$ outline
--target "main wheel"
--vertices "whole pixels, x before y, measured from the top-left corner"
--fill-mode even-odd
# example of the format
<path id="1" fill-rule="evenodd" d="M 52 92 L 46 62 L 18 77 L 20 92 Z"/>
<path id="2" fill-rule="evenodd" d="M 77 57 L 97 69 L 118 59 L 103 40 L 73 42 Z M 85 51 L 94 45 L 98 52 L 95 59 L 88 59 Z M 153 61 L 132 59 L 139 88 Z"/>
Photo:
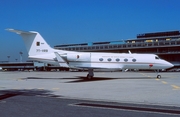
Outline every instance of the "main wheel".
<path id="1" fill-rule="evenodd" d="M 89 80 L 93 78 L 94 77 L 88 74 L 87 75 L 87 79 Z"/>
<path id="2" fill-rule="evenodd" d="M 157 78 L 160 79 L 161 79 L 161 75 L 157 75 Z"/>

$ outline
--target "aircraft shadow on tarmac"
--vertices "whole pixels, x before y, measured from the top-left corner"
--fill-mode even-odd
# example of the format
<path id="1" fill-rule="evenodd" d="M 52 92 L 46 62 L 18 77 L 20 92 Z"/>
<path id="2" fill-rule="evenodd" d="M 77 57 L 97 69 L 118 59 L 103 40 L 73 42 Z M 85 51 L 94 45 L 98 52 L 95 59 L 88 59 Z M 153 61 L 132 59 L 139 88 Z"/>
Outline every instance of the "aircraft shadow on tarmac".
<path id="1" fill-rule="evenodd" d="M 49 80 L 51 79 L 52 80 L 58 80 L 63 78 L 48 78 L 36 77 L 29 77 L 25 78 L 21 78 L 25 80 L 32 79 L 44 79 L 47 80 L 45 79 Z"/>
<path id="2" fill-rule="evenodd" d="M 36 95 L 41 96 L 56 97 L 60 97 L 61 96 L 54 95 L 53 96 L 52 91 L 46 90 L 32 89 L 18 89 L 20 90 L 14 89 L 10 89 L 6 90 L 1 90 L 0 93 L 0 100 L 1 100 L 12 97 L 17 96 L 21 96 L 19 95 L 24 96 L 38 96 Z"/>
<path id="3" fill-rule="evenodd" d="M 80 76 L 76 76 L 76 78 L 62 78 L 67 80 L 71 80 L 73 81 L 69 81 L 65 83 L 72 83 L 85 82 L 93 82 L 98 81 L 111 80 L 118 79 L 116 78 L 110 78 L 98 77 L 94 77 L 91 79 L 87 79 L 86 77 Z"/>
<path id="4" fill-rule="evenodd" d="M 87 79 L 86 77 L 82 76 L 75 76 L 78 78 L 61 78 L 64 79 L 68 80 L 72 79 L 74 81 L 69 81 L 65 83 L 70 83 L 85 82 L 90 82 L 99 81 L 112 80 L 116 80 L 127 79 L 125 80 L 131 79 L 135 80 L 138 79 L 136 80 L 141 79 L 151 79 L 147 77 L 127 77 L 123 78 L 117 77 L 118 78 L 106 77 L 94 77 L 91 79 Z"/>
<path id="5" fill-rule="evenodd" d="M 29 80 L 33 79 L 37 80 L 35 79 L 40 80 L 71 80 L 73 81 L 68 81 L 64 83 L 74 83 L 89 82 L 101 81 L 112 80 L 124 80 L 122 79 L 126 80 L 130 80 L 129 79 L 133 80 L 148 79 L 146 80 L 150 79 L 154 79 L 156 78 L 142 77 L 119 77 L 115 78 L 111 77 L 93 77 L 92 79 L 88 79 L 84 76 L 76 76 L 73 78 L 74 77 L 70 78 L 47 78 L 37 77 L 33 77 L 21 78 L 24 80 Z"/>
<path id="6" fill-rule="evenodd" d="M 35 79 L 39 80 L 43 79 L 41 80 L 73 80 L 71 81 L 65 82 L 67 83 L 71 83 L 75 82 L 73 83 L 78 82 L 87 82 L 98 81 L 109 80 L 118 79 L 116 78 L 109 78 L 105 77 L 107 78 L 103 77 L 95 77 L 91 79 L 87 79 L 86 77 L 82 76 L 76 76 L 76 78 L 71 77 L 73 78 L 46 78 L 38 77 L 34 77 L 20 78 L 23 80 L 32 80 L 30 79 L 35 80 L 33 79 L 37 80 Z"/>

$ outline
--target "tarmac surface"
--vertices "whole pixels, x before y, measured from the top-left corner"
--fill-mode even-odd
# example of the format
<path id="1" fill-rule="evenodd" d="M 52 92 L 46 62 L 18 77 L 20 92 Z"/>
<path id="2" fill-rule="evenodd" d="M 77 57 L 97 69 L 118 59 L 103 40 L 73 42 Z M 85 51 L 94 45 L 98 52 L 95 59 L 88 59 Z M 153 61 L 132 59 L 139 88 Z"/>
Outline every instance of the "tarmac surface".
<path id="1" fill-rule="evenodd" d="M 180 116 L 180 72 L 164 72 L 160 73 L 162 77 L 161 79 L 156 79 L 156 73 L 152 72 L 95 72 L 95 77 L 91 80 L 86 80 L 85 77 L 87 74 L 87 72 L 0 72 L 0 114 L 4 116 L 10 117 L 16 111 L 17 116 L 28 116 L 26 112 L 31 109 L 35 113 L 40 113 L 36 116 L 47 116 L 51 115 L 55 116 L 59 116 L 59 111 L 64 116 L 77 116 L 77 117 L 86 115 L 87 116 L 104 116 L 102 117 L 109 116 L 142 116 L 171 116 Z M 43 114 L 43 110 L 45 113 L 48 109 L 49 114 Z M 65 112 L 69 109 L 72 111 L 69 113 Z M 32 116 L 32 112 L 30 110 L 29 116 Z M 32 104 L 32 107 L 28 107 L 28 104 Z M 19 108 L 14 108 L 16 104 Z M 84 108 L 84 107 L 88 107 L 88 111 Z M 37 109 L 43 109 L 39 112 Z M 75 113 L 79 112 L 80 115 Z M 33 105 L 34 102 L 37 105 Z M 49 109 L 52 110 L 49 113 Z M 24 110 L 26 108 L 29 110 Z"/>

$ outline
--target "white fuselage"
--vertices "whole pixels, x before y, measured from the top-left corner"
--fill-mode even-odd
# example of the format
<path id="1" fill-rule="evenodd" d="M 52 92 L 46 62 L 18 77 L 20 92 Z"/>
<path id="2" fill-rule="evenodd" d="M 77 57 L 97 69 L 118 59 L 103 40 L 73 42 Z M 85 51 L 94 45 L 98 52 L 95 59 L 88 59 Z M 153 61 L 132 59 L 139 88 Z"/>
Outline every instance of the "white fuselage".
<path id="1" fill-rule="evenodd" d="M 83 68 L 102 69 L 153 69 L 165 69 L 169 68 L 173 66 L 172 64 L 164 60 L 160 59 L 157 55 L 151 54 L 124 54 L 112 53 L 108 53 L 88 52 L 80 52 L 62 51 L 57 51 L 65 61 L 68 65 L 71 68 Z M 29 57 L 30 59 L 47 63 L 57 65 L 62 62 L 63 63 L 64 61 L 57 61 L 56 57 L 54 53 L 50 53 L 48 54 L 47 54 L 32 56 Z"/>

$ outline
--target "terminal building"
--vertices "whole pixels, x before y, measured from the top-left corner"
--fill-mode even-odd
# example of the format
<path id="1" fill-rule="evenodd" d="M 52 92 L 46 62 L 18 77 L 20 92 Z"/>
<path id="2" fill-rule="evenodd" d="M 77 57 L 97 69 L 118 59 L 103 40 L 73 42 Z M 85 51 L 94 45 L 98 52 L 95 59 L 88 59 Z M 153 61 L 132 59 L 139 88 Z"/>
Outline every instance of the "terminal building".
<path id="1" fill-rule="evenodd" d="M 142 53 L 155 54 L 159 56 L 159 57 L 168 61 L 174 64 L 175 68 L 180 68 L 180 31 L 168 31 L 164 32 L 156 32 L 150 33 L 138 34 L 135 39 L 120 40 L 116 41 L 100 42 L 83 43 L 75 44 L 69 44 L 57 45 L 53 47 L 56 49 L 72 51 L 92 52 L 104 52 L 123 53 L 128 53 L 129 49 L 131 52 L 132 53 Z"/>

